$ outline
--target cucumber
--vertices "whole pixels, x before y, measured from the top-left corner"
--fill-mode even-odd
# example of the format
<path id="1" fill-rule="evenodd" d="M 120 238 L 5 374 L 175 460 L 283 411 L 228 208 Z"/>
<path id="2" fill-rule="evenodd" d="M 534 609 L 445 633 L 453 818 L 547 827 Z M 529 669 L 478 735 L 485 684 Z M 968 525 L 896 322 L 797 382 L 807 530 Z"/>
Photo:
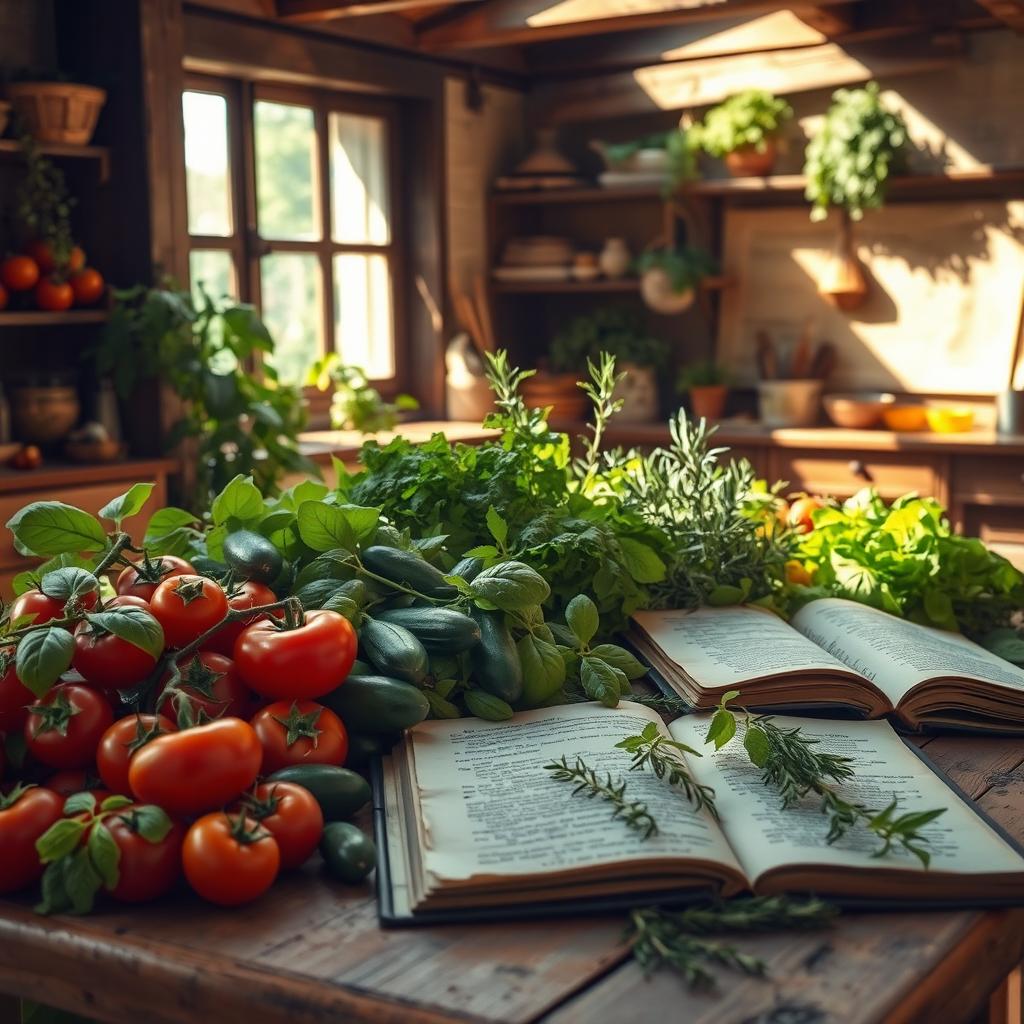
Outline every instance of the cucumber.
<path id="1" fill-rule="evenodd" d="M 377 614 L 378 620 L 405 627 L 421 642 L 429 654 L 453 654 L 467 650 L 478 642 L 481 635 L 480 628 L 472 618 L 453 609 L 432 607 L 410 607 L 388 609 Z"/>
<path id="2" fill-rule="evenodd" d="M 457 562 L 448 575 L 459 576 L 467 582 L 471 582 L 482 570 L 484 566 L 484 559 L 478 556 L 471 556 L 463 558 Z"/>
<path id="3" fill-rule="evenodd" d="M 445 581 L 442 572 L 415 553 L 379 545 L 375 545 L 365 549 L 361 556 L 364 566 L 373 573 L 397 584 L 401 584 L 429 597 L 444 598 L 455 598 L 458 594 L 457 589 Z"/>
<path id="4" fill-rule="evenodd" d="M 325 821 L 338 821 L 352 816 L 370 800 L 370 788 L 366 780 L 350 769 L 325 764 L 290 765 L 270 775 L 268 781 L 290 782 L 301 786 L 309 791 L 320 805 Z"/>
<path id="5" fill-rule="evenodd" d="M 497 697 L 510 704 L 519 700 L 523 691 L 523 677 L 520 659 L 513 639 L 505 624 L 504 613 L 478 610 L 473 613 L 481 631 L 481 640 L 471 651 L 472 677 L 480 689 Z"/>
<path id="6" fill-rule="evenodd" d="M 240 530 L 226 536 L 223 545 L 223 554 L 226 565 L 244 579 L 270 584 L 276 580 L 282 571 L 283 557 L 273 543 L 261 535 L 249 530 Z"/>
<path id="7" fill-rule="evenodd" d="M 376 849 L 372 840 L 353 824 L 341 822 L 332 822 L 325 826 L 319 845 L 327 870 L 335 878 L 349 884 L 357 884 L 363 881 L 376 867 Z"/>
<path id="8" fill-rule="evenodd" d="M 381 674 L 417 684 L 425 678 L 428 668 L 428 655 L 422 643 L 407 629 L 399 625 L 367 617 L 359 630 L 360 645 L 365 656 Z"/>
<path id="9" fill-rule="evenodd" d="M 339 581 L 347 581 L 355 578 L 356 572 L 355 568 L 346 563 L 352 558 L 351 553 L 342 549 L 335 549 L 319 555 L 301 569 L 295 577 L 294 586 L 299 589 L 314 581 L 326 579 L 333 579 Z"/>
<path id="10" fill-rule="evenodd" d="M 350 675 L 341 685 L 320 699 L 322 703 L 341 717 L 347 729 L 356 734 L 385 735 L 416 725 L 427 717 L 429 705 L 423 692 L 401 680 L 378 675 Z"/>

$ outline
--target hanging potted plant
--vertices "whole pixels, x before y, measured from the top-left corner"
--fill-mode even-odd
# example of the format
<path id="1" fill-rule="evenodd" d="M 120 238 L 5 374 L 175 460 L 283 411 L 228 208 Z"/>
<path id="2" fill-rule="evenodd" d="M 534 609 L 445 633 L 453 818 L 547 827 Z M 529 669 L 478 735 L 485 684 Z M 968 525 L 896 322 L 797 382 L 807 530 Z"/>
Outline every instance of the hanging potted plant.
<path id="1" fill-rule="evenodd" d="M 641 294 L 647 306 L 658 313 L 669 315 L 682 313 L 693 304 L 697 287 L 703 278 L 714 271 L 714 265 L 708 254 L 701 249 L 675 246 L 671 247 L 650 249 L 639 257 L 636 264 L 640 276 Z"/>
<path id="2" fill-rule="evenodd" d="M 6 94 L 23 126 L 38 142 L 88 146 L 94 133 L 99 115 L 107 96 L 105 90 L 93 86 L 62 80 L 59 76 L 25 73 L 20 80 L 9 82 L 6 87 Z"/>
<path id="3" fill-rule="evenodd" d="M 701 125 L 695 130 L 697 141 L 710 156 L 724 160 L 727 168 L 732 176 L 763 176 L 772 173 L 777 155 L 777 139 L 785 122 L 792 118 L 793 112 L 789 104 L 766 90 L 752 89 L 735 94 L 707 112 Z"/>
<path id="4" fill-rule="evenodd" d="M 714 421 L 722 418 L 728 393 L 728 374 L 722 367 L 712 361 L 704 361 L 690 364 L 681 368 L 677 381 L 677 389 L 680 394 L 688 397 L 691 410 L 694 417 Z"/>
<path id="5" fill-rule="evenodd" d="M 820 131 L 807 145 L 804 173 L 807 179 L 806 198 L 812 203 L 811 220 L 824 220 L 833 206 L 840 210 L 841 217 L 838 237 L 831 257 L 818 282 L 819 293 L 829 302 L 843 310 L 852 310 L 863 304 L 868 294 L 867 279 L 854 249 L 852 222 L 861 220 L 865 210 L 884 206 L 888 178 L 902 166 L 908 140 L 907 127 L 901 116 L 886 109 L 880 101 L 878 83 L 872 82 L 861 89 L 837 89 Z"/>

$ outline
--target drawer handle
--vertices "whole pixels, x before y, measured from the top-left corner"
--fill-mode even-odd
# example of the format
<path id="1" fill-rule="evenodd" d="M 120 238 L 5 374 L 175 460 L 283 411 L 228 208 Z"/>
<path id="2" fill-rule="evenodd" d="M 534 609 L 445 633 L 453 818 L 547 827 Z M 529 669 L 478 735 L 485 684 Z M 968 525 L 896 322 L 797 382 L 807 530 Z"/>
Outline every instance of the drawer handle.
<path id="1" fill-rule="evenodd" d="M 854 459 L 850 461 L 848 465 L 849 471 L 855 476 L 867 483 L 874 483 L 874 476 L 861 460 Z"/>

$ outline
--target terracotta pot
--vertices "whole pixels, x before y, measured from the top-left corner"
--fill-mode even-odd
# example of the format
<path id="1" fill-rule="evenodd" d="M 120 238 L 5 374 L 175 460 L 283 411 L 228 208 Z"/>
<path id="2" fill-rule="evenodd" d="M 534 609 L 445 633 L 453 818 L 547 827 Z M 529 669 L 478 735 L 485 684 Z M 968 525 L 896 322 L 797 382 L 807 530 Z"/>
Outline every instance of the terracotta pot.
<path id="1" fill-rule="evenodd" d="M 659 415 L 659 403 L 656 373 L 652 367 L 623 362 L 616 368 L 626 374 L 613 391 L 613 398 L 622 400 L 623 404 L 616 416 L 617 421 L 634 423 L 655 421 Z"/>
<path id="2" fill-rule="evenodd" d="M 61 440 L 67 435 L 78 419 L 80 410 L 78 397 L 75 387 L 54 385 L 39 387 L 22 387 L 13 389 L 11 399 L 11 414 L 16 435 L 22 442 L 32 444 L 48 444 Z"/>
<path id="3" fill-rule="evenodd" d="M 844 311 L 852 311 L 862 306 L 867 299 L 869 289 L 865 272 L 856 254 L 853 241 L 852 225 L 848 214 L 843 212 L 839 232 L 834 249 L 818 281 L 818 292 L 824 299 L 837 308 Z"/>
<path id="4" fill-rule="evenodd" d="M 729 388 L 725 385 L 704 385 L 689 387 L 689 395 L 691 410 L 694 418 L 702 418 L 708 421 L 714 421 L 722 419 Z"/>
<path id="5" fill-rule="evenodd" d="M 91 141 L 101 109 L 105 102 L 107 93 L 102 89 L 85 85 L 60 82 L 17 82 L 7 85 L 7 95 L 17 112 L 24 120 L 29 131 L 38 141 L 86 146 Z"/>
<path id="6" fill-rule="evenodd" d="M 534 376 L 529 378 L 521 384 L 520 391 L 525 403 L 532 408 L 542 408 L 551 407 L 550 418 L 555 421 L 576 421 L 584 419 L 589 407 L 589 399 L 576 384 L 580 377 L 574 373 L 554 374 L 539 372 Z"/>
<path id="7" fill-rule="evenodd" d="M 753 145 L 744 146 L 725 155 L 724 161 L 730 174 L 735 177 L 743 177 L 766 176 L 772 173 L 777 155 L 777 145 L 775 139 L 765 139 L 764 148 L 761 152 Z"/>

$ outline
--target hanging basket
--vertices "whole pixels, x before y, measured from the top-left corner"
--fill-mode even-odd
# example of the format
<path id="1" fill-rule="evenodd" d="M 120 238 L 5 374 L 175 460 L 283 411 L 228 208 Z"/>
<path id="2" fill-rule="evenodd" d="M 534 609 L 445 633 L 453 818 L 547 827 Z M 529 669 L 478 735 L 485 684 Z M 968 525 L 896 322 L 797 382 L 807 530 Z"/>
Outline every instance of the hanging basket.
<path id="1" fill-rule="evenodd" d="M 76 145 L 88 145 L 94 133 L 99 115 L 108 94 L 102 89 L 85 85 L 59 82 L 18 82 L 7 85 L 7 96 L 31 135 L 40 142 Z"/>

